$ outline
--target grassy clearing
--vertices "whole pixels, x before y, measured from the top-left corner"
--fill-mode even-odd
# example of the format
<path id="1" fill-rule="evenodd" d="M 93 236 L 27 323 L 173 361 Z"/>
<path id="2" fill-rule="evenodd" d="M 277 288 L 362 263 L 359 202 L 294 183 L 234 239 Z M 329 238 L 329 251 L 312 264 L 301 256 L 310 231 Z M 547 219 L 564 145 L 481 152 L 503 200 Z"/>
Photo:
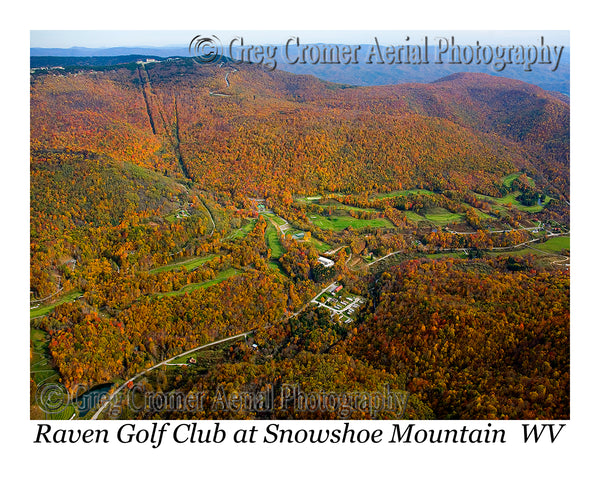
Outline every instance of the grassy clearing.
<path id="1" fill-rule="evenodd" d="M 169 214 L 164 217 L 168 222 L 172 223 L 183 220 L 186 218 L 192 218 L 192 214 L 191 216 L 188 211 L 184 208 L 178 208 L 176 211 Z M 183 216 L 179 214 L 183 212 Z M 197 217 L 199 216 L 195 215 L 193 216 Z M 203 215 L 203 218 L 207 216 Z"/>
<path id="2" fill-rule="evenodd" d="M 426 221 L 426 218 L 412 211 L 406 211 L 404 212 L 403 212 L 409 220 L 415 222 Z"/>
<path id="3" fill-rule="evenodd" d="M 365 208 L 353 206 L 348 205 L 336 202 L 336 204 L 332 206 L 336 209 L 352 211 L 371 212 L 376 212 L 380 211 L 380 210 L 373 208 Z"/>
<path id="4" fill-rule="evenodd" d="M 278 259 L 283 255 L 284 251 L 283 246 L 281 245 L 276 227 L 269 223 L 268 224 L 265 232 L 265 236 L 268 246 L 271 250 L 271 258 Z"/>
<path id="5" fill-rule="evenodd" d="M 560 252 L 563 250 L 570 250 L 570 236 L 562 236 L 560 237 L 555 237 L 551 238 L 545 242 L 535 246 L 541 250 L 546 251 L 550 253 Z"/>
<path id="6" fill-rule="evenodd" d="M 502 181 L 504 186 L 509 187 L 513 184 L 511 183 L 522 174 L 521 172 L 517 172 L 508 175 L 503 178 Z"/>
<path id="7" fill-rule="evenodd" d="M 504 205 L 510 204 L 519 210 L 531 213 L 536 213 L 541 211 L 550 199 L 546 196 L 546 201 L 540 205 L 526 206 L 522 204 L 518 201 L 516 197 L 522 192 L 516 191 L 510 193 L 504 197 L 500 199 L 493 199 L 498 203 Z"/>
<path id="8" fill-rule="evenodd" d="M 72 416 L 77 413 L 76 408 L 72 405 L 67 405 L 63 410 L 57 413 L 50 414 L 48 415 L 50 419 L 55 420 L 67 420 L 71 419 Z"/>
<path id="9" fill-rule="evenodd" d="M 392 228 L 393 226 L 389 220 L 385 218 L 367 219 L 359 219 L 349 216 L 334 215 L 327 217 L 319 215 L 315 215 L 310 217 L 313 223 L 317 226 L 323 229 L 330 230 L 340 231 L 350 226 L 355 229 L 368 228 L 366 227 L 377 228 Z"/>
<path id="10" fill-rule="evenodd" d="M 522 192 L 515 191 L 501 198 L 497 198 L 479 194 L 475 194 L 477 198 L 485 201 L 491 204 L 492 210 L 497 209 L 501 211 L 505 211 L 509 204 L 519 210 L 530 213 L 539 213 L 546 205 L 549 202 L 550 198 L 546 196 L 546 201 L 540 205 L 526 206 L 520 203 L 516 198 Z"/>
<path id="11" fill-rule="evenodd" d="M 68 293 L 57 298 L 55 302 L 51 304 L 47 305 L 42 305 L 30 310 L 30 318 L 48 315 L 55 307 L 64 303 L 70 302 L 81 296 L 83 292 L 79 291 L 73 291 Z"/>
<path id="12" fill-rule="evenodd" d="M 325 202 L 319 202 L 319 205 L 325 208 L 329 208 L 333 210 L 357 211 L 366 212 L 376 212 L 381 211 L 375 208 L 367 208 L 354 206 L 345 204 L 334 198 L 330 198 Z"/>
<path id="13" fill-rule="evenodd" d="M 446 252 L 448 253 L 443 253 L 427 254 L 426 257 L 428 258 L 435 259 L 448 258 L 452 258 L 463 259 L 468 257 L 463 253 L 455 252 Z"/>
<path id="14" fill-rule="evenodd" d="M 173 296 L 182 295 L 186 293 L 190 293 L 194 291 L 199 289 L 206 288 L 219 283 L 240 273 L 240 271 L 234 268 L 229 268 L 220 272 L 212 279 L 206 282 L 189 284 L 176 291 L 160 294 L 156 295 L 159 298 L 166 296 Z"/>
<path id="15" fill-rule="evenodd" d="M 328 244 L 311 236 L 312 237 L 308 240 L 308 244 L 309 243 L 313 246 L 321 253 L 331 250 L 331 246 Z"/>
<path id="16" fill-rule="evenodd" d="M 270 219 L 280 226 L 285 225 L 287 222 L 283 219 L 280 217 L 276 215 L 271 213 L 269 214 L 263 213 L 262 215 Z"/>
<path id="17" fill-rule="evenodd" d="M 192 270 L 214 258 L 218 256 L 216 254 L 212 254 L 204 257 L 193 258 L 189 260 L 182 262 L 177 263 L 163 266 L 155 268 L 149 271 L 149 273 L 154 274 L 165 272 L 173 270 L 177 268 L 184 268 L 189 271 Z"/>
<path id="18" fill-rule="evenodd" d="M 440 207 L 434 207 L 423 212 L 426 219 L 434 223 L 439 224 L 445 224 L 459 222 L 464 220 L 464 214 L 453 213 L 444 208 Z"/>
<path id="19" fill-rule="evenodd" d="M 503 183 L 503 185 L 510 188 L 514 180 L 523 174 L 523 172 L 515 172 L 517 173 L 513 173 L 506 176 L 502 179 Z M 535 187 L 535 182 L 532 178 L 528 177 L 527 178 L 527 179 L 529 183 L 532 187 Z"/>
<path id="20" fill-rule="evenodd" d="M 229 235 L 228 239 L 233 240 L 244 238 L 249 233 L 253 230 L 256 224 L 257 219 L 253 219 L 240 228 L 236 230 Z"/>
<path id="21" fill-rule="evenodd" d="M 382 193 L 374 195 L 373 198 L 380 199 L 396 197 L 401 196 L 407 196 L 413 194 L 434 195 L 434 192 L 424 189 L 411 189 L 409 190 L 404 190 L 394 191 L 386 193 Z"/>

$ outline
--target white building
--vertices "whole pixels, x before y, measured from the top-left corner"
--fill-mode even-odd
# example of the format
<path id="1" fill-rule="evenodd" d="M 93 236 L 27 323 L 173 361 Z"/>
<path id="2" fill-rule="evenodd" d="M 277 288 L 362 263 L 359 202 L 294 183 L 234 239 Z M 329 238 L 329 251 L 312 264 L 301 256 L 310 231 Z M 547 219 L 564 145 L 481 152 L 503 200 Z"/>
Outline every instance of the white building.
<path id="1" fill-rule="evenodd" d="M 326 267 L 331 267 L 334 265 L 334 261 L 333 261 L 330 259 L 323 257 L 319 256 L 317 261 Z"/>

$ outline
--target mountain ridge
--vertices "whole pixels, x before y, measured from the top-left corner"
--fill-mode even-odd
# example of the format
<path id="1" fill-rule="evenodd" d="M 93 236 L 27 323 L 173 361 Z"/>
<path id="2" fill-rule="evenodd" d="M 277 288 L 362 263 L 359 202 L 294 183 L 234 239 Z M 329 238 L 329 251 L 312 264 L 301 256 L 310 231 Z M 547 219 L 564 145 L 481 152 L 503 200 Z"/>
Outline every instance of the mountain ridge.
<path id="1" fill-rule="evenodd" d="M 177 148 L 191 177 L 208 189 L 228 189 L 239 194 L 256 186 L 264 190 L 251 193 L 275 195 L 284 188 L 282 175 L 287 177 L 293 193 L 397 186 L 435 184 L 444 189 L 460 189 L 467 185 L 485 193 L 494 194 L 494 178 L 525 167 L 541 182 L 554 187 L 562 195 L 568 195 L 568 104 L 538 87 L 520 81 L 473 73 L 455 74 L 435 82 L 365 87 L 352 87 L 282 71 L 266 71 L 257 65 L 199 65 L 189 58 L 101 70 L 83 68 L 77 73 L 55 70 L 32 76 L 32 104 L 40 111 L 32 126 L 32 142 L 49 140 L 52 148 L 73 144 L 107 154 L 130 151 L 134 163 L 154 168 L 172 170 L 177 163 L 168 159 Z M 90 109 L 101 108 L 103 113 L 89 129 Z M 125 149 L 112 149 L 107 135 L 126 143 Z M 329 171 L 337 163 L 344 166 L 337 180 L 331 179 Z M 87 136 L 74 136 L 74 126 L 80 124 Z M 368 137 L 382 139 L 377 147 L 364 142 Z M 265 142 L 271 142 L 275 153 L 266 156 Z M 160 135 L 153 133 L 152 122 L 157 122 Z M 438 133 L 428 136 L 427 129 Z M 360 178 L 368 183 L 360 187 Z M 444 162 L 435 161 L 445 155 Z"/>

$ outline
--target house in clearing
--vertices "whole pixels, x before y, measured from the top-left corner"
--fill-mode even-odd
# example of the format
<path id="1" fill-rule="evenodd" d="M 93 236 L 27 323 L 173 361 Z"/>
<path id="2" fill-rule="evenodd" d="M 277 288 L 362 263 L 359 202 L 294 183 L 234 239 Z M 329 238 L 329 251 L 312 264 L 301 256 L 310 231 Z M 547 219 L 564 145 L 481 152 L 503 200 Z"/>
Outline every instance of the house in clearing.
<path id="1" fill-rule="evenodd" d="M 320 256 L 318 258 L 318 262 L 322 264 L 323 266 L 327 267 L 331 267 L 334 265 L 334 261 L 331 260 L 327 258 Z"/>

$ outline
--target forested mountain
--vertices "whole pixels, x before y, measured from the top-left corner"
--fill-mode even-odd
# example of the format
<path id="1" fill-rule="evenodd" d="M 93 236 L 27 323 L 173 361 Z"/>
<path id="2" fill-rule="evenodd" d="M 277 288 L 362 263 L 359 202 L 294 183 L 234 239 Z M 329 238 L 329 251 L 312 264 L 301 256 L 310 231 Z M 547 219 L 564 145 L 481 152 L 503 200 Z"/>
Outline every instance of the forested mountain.
<path id="1" fill-rule="evenodd" d="M 190 59 L 103 71 L 85 71 L 70 74 L 50 73 L 35 76 L 32 85 L 32 107 L 37 113 L 32 119 L 32 147 L 69 148 L 108 154 L 158 170 L 177 170 L 173 157 L 179 157 L 181 168 L 203 188 L 230 192 L 234 195 L 267 195 L 336 191 L 354 193 L 367 190 L 422 186 L 443 189 L 471 188 L 486 194 L 497 192 L 497 178 L 514 171 L 526 169 L 539 183 L 551 185 L 557 193 L 568 198 L 568 104 L 536 87 L 521 82 L 478 74 L 457 74 L 428 85 L 414 84 L 383 87 L 347 88 L 308 77 L 262 70 L 259 66 L 198 65 Z M 170 147 L 171 155 L 159 152 Z"/>

